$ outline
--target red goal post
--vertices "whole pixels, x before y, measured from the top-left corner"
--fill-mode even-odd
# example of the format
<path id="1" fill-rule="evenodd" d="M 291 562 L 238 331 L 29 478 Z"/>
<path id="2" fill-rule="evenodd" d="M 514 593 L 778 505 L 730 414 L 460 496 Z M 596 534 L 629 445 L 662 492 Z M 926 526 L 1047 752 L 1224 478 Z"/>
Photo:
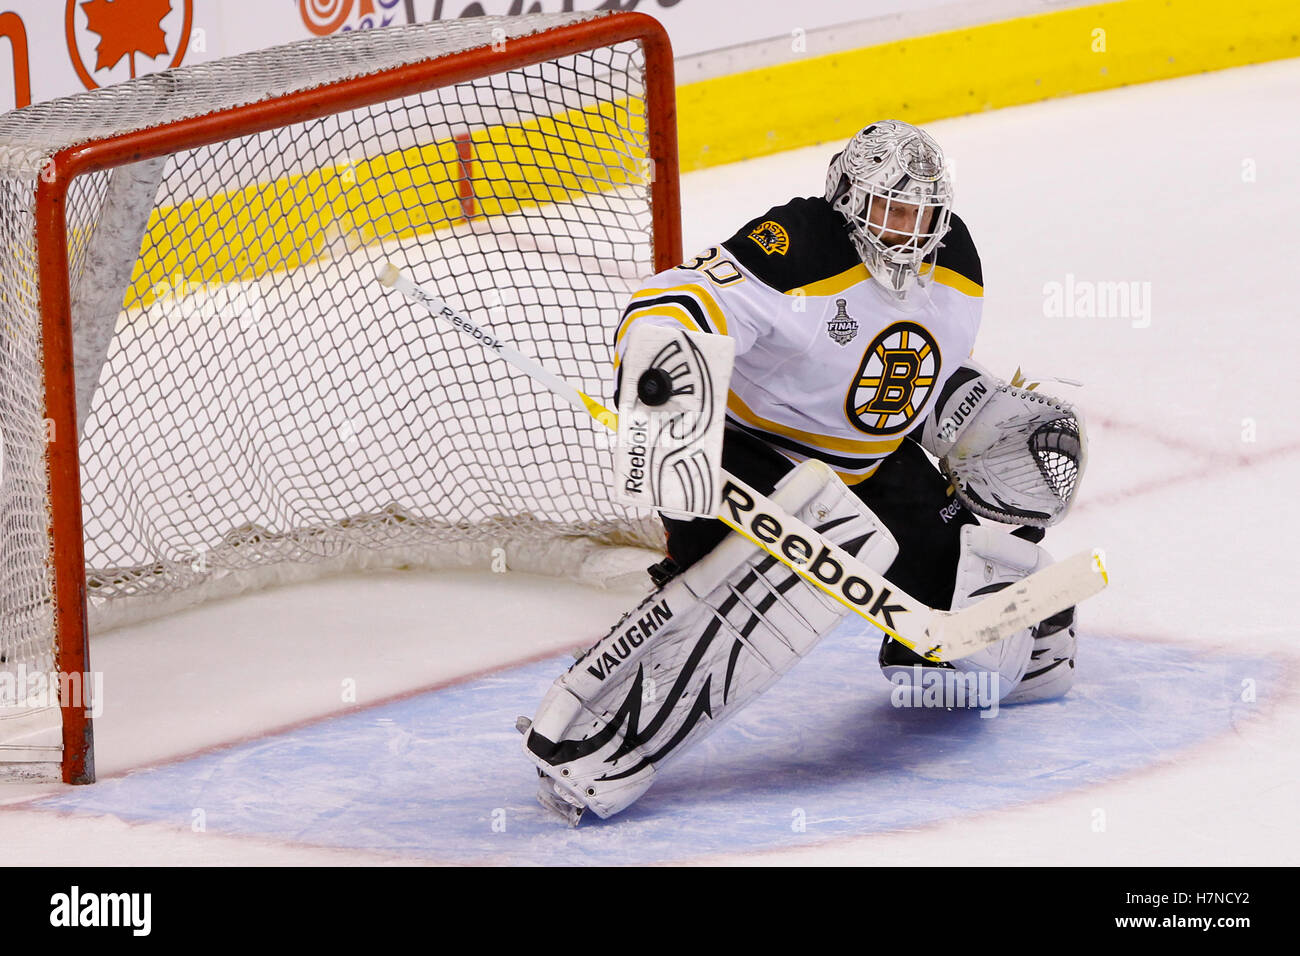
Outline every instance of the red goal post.
<path id="1" fill-rule="evenodd" d="M 45 500 L 43 516 L 16 492 L 6 503 L 7 559 L 46 553 L 46 566 L 0 583 L 0 670 L 27 657 L 62 674 L 88 674 L 89 605 L 160 601 L 213 581 L 219 584 L 276 562 L 334 561 L 343 550 L 414 546 L 419 535 L 458 553 L 512 536 L 550 543 L 584 536 L 654 547 L 646 516 L 624 515 L 596 482 L 608 451 L 571 420 L 519 384 L 499 383 L 442 356 L 452 345 L 364 288 L 366 261 L 405 243 L 419 277 L 490 311 L 492 298 L 532 325 L 497 327 L 604 395 L 601 348 L 629 283 L 681 261 L 672 54 L 663 27 L 645 14 L 616 13 L 484 18 L 338 35 L 147 77 L 0 117 L 0 201 L 8 277 L 0 288 L 15 361 L 38 364 L 40 424 L 0 401 L 6 468 L 15 477 L 39 440 L 42 474 L 23 476 Z M 91 724 L 84 707 L 61 703 L 61 779 L 76 784 L 94 780 Z M 85 178 L 122 169 L 148 170 L 151 159 L 163 161 L 138 196 L 153 192 L 148 213 L 125 202 L 130 228 L 107 212 L 119 182 Z M 424 391 L 466 400 L 482 414 L 514 414 L 521 437 L 469 432 Z M 92 246 L 110 226 L 121 235 L 138 228 L 142 240 L 124 288 L 102 279 L 127 274 Z M 389 383 L 394 392 L 374 400 L 361 387 L 348 391 L 343 429 L 313 426 L 351 382 Z M 200 377 L 218 396 L 176 410 L 171 399 Z M 23 316 L 34 298 L 40 352 L 24 355 Z M 438 179 L 447 142 L 451 169 L 476 169 L 471 187 Z M 237 297 L 239 343 L 213 316 Z M 164 104 L 187 98 L 203 109 L 171 119 Z M 0 738 L 0 763 L 39 768 L 47 761 L 6 754 Z M 365 70 L 392 36 L 394 64 Z M 267 475 L 241 484 L 251 462 L 267 462 Z M 285 398 L 240 418 L 270 392 Z M 383 143 L 378 153 L 365 152 L 366 129 Z M 335 353 L 322 352 L 352 314 Z M 187 566 L 189 539 L 200 557 Z M 48 626 L 48 659 L 39 633 Z"/>

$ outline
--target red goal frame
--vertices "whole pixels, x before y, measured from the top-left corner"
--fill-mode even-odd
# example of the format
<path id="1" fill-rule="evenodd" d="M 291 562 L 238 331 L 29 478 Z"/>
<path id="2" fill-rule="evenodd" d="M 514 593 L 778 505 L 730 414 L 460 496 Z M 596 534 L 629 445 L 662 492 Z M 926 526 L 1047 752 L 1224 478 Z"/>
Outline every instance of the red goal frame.
<path id="1" fill-rule="evenodd" d="M 56 667 L 63 674 L 89 673 L 87 594 L 73 351 L 66 203 L 70 184 L 77 176 L 318 118 L 627 41 L 639 41 L 644 51 L 648 133 L 653 172 L 651 187 L 654 269 L 659 272 L 681 262 L 681 245 L 674 67 L 668 34 L 655 18 L 639 13 L 618 12 L 593 20 L 559 27 L 509 41 L 503 50 L 481 47 L 171 123 L 77 145 L 55 153 L 36 185 L 35 208 L 39 295 L 42 323 L 46 419 L 53 432 L 46 451 L 49 482 Z M 62 706 L 63 782 L 81 784 L 94 782 L 93 727 L 85 707 Z"/>

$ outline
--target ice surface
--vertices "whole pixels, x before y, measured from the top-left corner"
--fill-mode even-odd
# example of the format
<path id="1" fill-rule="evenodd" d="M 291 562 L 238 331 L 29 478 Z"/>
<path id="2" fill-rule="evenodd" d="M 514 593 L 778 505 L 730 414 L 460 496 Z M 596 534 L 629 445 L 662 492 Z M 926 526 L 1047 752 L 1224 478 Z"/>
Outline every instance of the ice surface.
<path id="1" fill-rule="evenodd" d="M 196 808 L 214 832 L 399 855 L 429 862 L 638 863 L 691 859 L 704 854 L 796 847 L 929 825 L 974 813 L 1033 803 L 1139 770 L 1191 744 L 1256 721 L 1258 708 L 1237 700 L 1237 681 L 1265 666 L 1258 657 L 1207 655 L 1181 647 L 1093 635 L 1082 661 L 1090 679 L 1065 701 L 987 711 L 895 708 L 874 659 L 880 639 L 854 620 L 823 641 L 812 656 L 716 734 L 665 769 L 661 780 L 629 810 L 608 822 L 591 817 L 573 831 L 535 802 L 536 779 L 521 770 L 520 737 L 512 726 L 521 701 L 537 701 L 568 660 L 556 657 L 122 777 L 35 803 L 42 809 L 109 814 L 127 821 L 189 823 Z M 1259 685 L 1258 702 L 1271 705 L 1277 681 Z"/>

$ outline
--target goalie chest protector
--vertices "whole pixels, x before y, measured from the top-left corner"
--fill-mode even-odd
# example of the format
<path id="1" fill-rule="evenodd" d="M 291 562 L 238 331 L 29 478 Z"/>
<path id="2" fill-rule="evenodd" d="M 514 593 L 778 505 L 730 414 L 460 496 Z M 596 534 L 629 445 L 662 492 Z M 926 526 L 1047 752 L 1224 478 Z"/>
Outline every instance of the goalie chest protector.
<path id="1" fill-rule="evenodd" d="M 947 377 L 971 354 L 983 304 L 980 261 L 965 225 L 955 214 L 934 268 L 925 270 L 926 281 L 899 300 L 871 278 L 849 237 L 845 221 L 822 198 L 795 199 L 752 220 L 729 239 L 681 265 L 654 276 L 626 307 L 616 336 L 616 364 L 628 329 L 635 323 L 678 324 L 694 330 L 731 335 L 737 345 L 727 412 L 729 424 L 762 438 L 795 462 L 817 457 L 831 465 L 848 484 L 866 479 L 928 411 Z"/>

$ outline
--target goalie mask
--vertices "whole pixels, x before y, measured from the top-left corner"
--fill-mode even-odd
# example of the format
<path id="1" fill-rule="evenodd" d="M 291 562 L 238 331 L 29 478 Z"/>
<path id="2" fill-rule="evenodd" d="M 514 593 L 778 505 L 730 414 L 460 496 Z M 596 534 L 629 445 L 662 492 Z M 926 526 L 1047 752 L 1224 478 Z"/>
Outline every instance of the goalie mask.
<path id="1" fill-rule="evenodd" d="M 869 125 L 853 137 L 844 150 L 832 159 L 828 172 L 825 198 L 847 221 L 852 240 L 872 277 L 901 299 L 914 284 L 928 282 L 941 241 L 949 226 L 953 190 L 950 173 L 938 144 L 921 129 L 900 121 L 886 120 Z"/>

